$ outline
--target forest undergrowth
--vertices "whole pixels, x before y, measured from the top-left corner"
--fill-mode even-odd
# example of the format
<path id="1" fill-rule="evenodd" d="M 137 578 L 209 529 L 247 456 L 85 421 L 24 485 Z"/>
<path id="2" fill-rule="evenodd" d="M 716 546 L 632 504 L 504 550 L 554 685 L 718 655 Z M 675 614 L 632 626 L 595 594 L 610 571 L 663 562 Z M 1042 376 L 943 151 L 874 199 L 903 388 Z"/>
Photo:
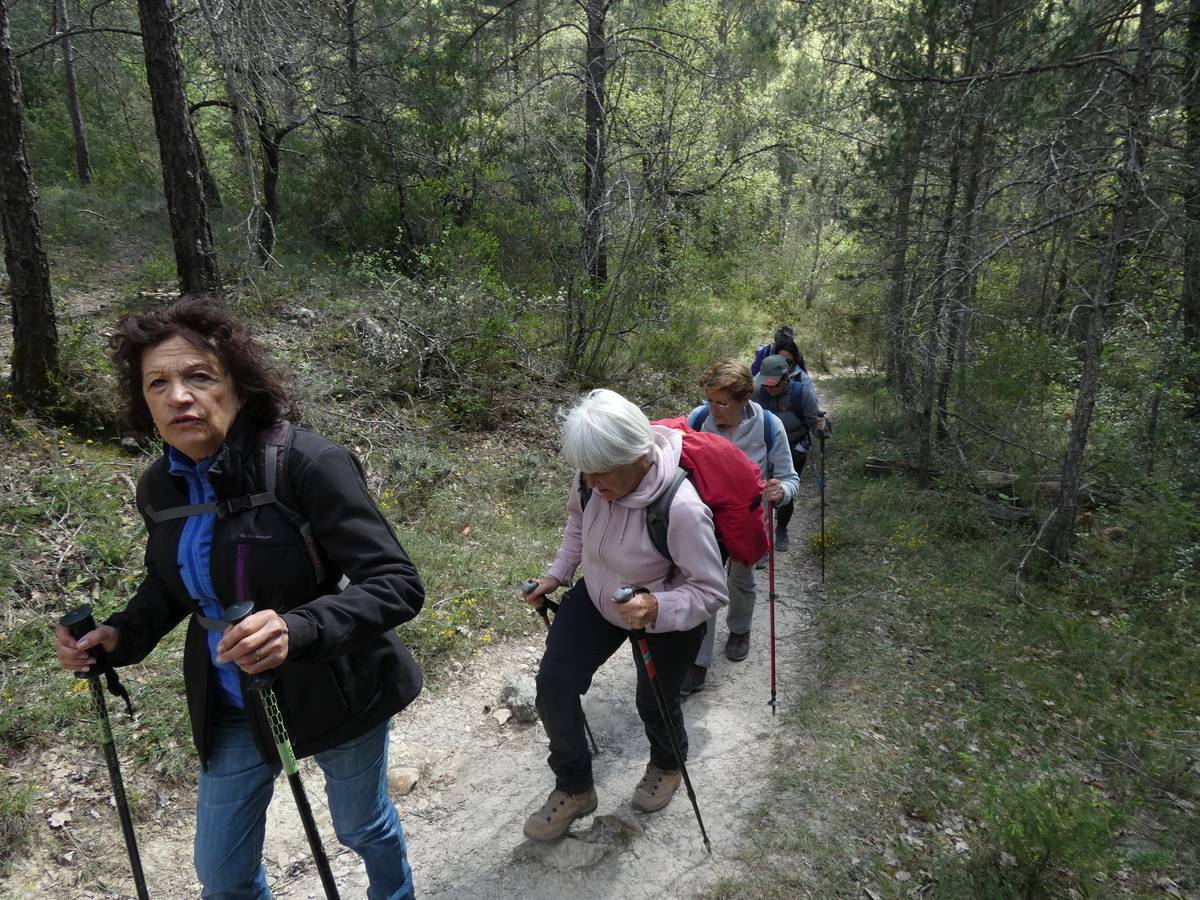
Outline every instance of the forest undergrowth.
<path id="1" fill-rule="evenodd" d="M 985 429 L 960 440 L 928 481 L 863 474 L 868 457 L 915 458 L 908 421 L 868 363 L 823 338 L 818 320 L 797 324 L 814 372 L 831 359 L 851 363 L 854 373 L 820 380 L 838 424 L 830 447 L 827 603 L 818 609 L 820 688 L 781 718 L 774 796 L 740 854 L 741 874 L 714 889 L 715 897 L 1189 897 L 1200 888 L 1197 776 L 1200 772 L 1196 589 L 1197 514 L 1165 449 L 1155 478 L 1136 478 L 1117 384 L 1097 433 L 1092 477 L 1098 502 L 1078 520 L 1079 552 L 1069 568 L 1036 577 L 1018 572 L 1047 501 L 1037 482 L 1054 450 L 1065 396 L 1046 387 L 1019 426 L 1003 429 L 1027 448 L 1005 457 Z M 556 377 L 539 319 L 549 302 L 480 281 L 403 275 L 382 255 L 367 255 L 340 269 L 314 264 L 240 282 L 233 301 L 296 380 L 299 419 L 360 454 L 373 489 L 426 578 L 428 607 L 402 631 L 434 684 L 459 670 L 468 656 L 530 628 L 512 586 L 544 567 L 557 544 L 567 474 L 555 457 L 555 413 L 581 386 Z M 53 669 L 49 626 L 68 608 L 87 601 L 102 615 L 122 606 L 140 577 L 143 526 L 132 505 L 133 485 L 156 448 L 126 435 L 103 348 L 106 324 L 124 309 L 161 301 L 171 276 L 161 248 L 134 232 L 120 242 L 140 249 L 114 269 L 98 261 L 115 247 L 113 233 L 60 258 L 54 277 L 70 300 L 62 317 L 64 401 L 37 418 L 4 404 L 11 426 L 0 435 L 0 845 L 10 860 L 30 841 L 68 842 L 44 772 L 26 763 L 52 747 L 91 749 L 94 737 L 86 690 Z M 729 292 L 687 305 L 676 331 L 631 336 L 628 354 L 606 381 L 640 400 L 652 415 L 678 414 L 692 406 L 696 374 L 716 354 L 745 350 L 749 334 L 768 331 L 776 307 L 748 302 L 763 286 L 732 280 Z M 139 716 L 114 715 L 117 742 L 127 753 L 134 816 L 148 816 L 158 790 L 189 785 L 194 758 L 180 696 L 181 635 L 173 635 L 146 662 L 127 671 Z M 998 343 L 978 366 L 989 411 L 960 407 L 967 419 L 993 423 L 1035 379 L 1021 377 L 1055 355 Z M 993 522 L 996 504 L 1035 512 L 1014 526 Z M 1012 470 L 1004 488 L 980 489 L 981 468 Z M 1119 369 L 1126 380 L 1141 377 L 1132 363 Z"/>
<path id="2" fill-rule="evenodd" d="M 961 476 L 946 474 L 927 486 L 903 477 L 881 478 L 864 473 L 864 461 L 902 443 L 902 420 L 881 415 L 881 385 L 867 377 L 821 381 L 834 398 L 838 426 L 828 459 L 828 572 L 824 606 L 817 605 L 820 686 L 788 715 L 777 743 L 776 797 L 761 810 L 761 827 L 748 839 L 743 872 L 713 893 L 714 898 L 864 896 L 872 898 L 1194 897 L 1199 889 L 1200 676 L 1195 665 L 1200 619 L 1196 605 L 1195 510 L 1129 503 L 1099 510 L 1079 534 L 1081 553 L 1072 568 L 1044 581 L 1021 581 L 1016 571 L 1032 532 L 995 523 Z M 1175 566 L 1155 570 L 1144 565 L 1148 554 L 1173 557 Z"/>

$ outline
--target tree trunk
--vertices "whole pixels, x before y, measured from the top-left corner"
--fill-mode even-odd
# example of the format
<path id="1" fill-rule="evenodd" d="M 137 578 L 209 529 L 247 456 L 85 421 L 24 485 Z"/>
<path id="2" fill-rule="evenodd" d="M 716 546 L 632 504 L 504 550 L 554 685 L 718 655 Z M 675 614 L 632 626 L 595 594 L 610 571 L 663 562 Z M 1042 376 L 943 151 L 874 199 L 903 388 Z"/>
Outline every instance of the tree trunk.
<path id="1" fill-rule="evenodd" d="M 1200 0 L 1191 0 L 1189 6 L 1184 59 L 1183 83 L 1185 87 L 1185 143 L 1183 172 L 1185 180 L 1184 219 L 1185 238 L 1184 249 L 1184 275 L 1181 299 L 1184 337 L 1194 351 L 1200 352 L 1200 182 L 1196 179 L 1200 168 Z"/>
<path id="2" fill-rule="evenodd" d="M 608 0 L 586 0 L 587 36 L 585 77 L 585 148 L 583 254 L 585 271 L 590 285 L 599 286 L 607 282 L 607 241 L 605 229 L 606 183 L 606 122 L 605 95 L 608 66 L 606 23 Z"/>
<path id="3" fill-rule="evenodd" d="M 224 79 L 228 101 L 231 105 L 231 124 L 247 187 L 250 210 L 244 226 L 257 258 L 262 259 L 262 248 L 257 242 L 256 234 L 263 213 L 246 115 L 246 101 L 237 77 L 238 66 L 246 67 L 245 60 L 234 60 L 228 51 L 224 33 L 209 0 L 199 0 L 199 5 L 211 38 L 216 58 Z"/>
<path id="4" fill-rule="evenodd" d="M 896 194 L 894 228 L 890 251 L 891 262 L 887 311 L 887 381 L 904 397 L 907 393 L 910 383 L 906 314 L 907 280 L 911 204 L 923 143 L 922 131 L 918 122 L 910 122 L 902 159 L 900 179 Z"/>
<path id="5" fill-rule="evenodd" d="M 207 163 L 203 148 L 193 126 L 193 140 L 195 145 L 204 198 L 207 208 L 223 209 L 223 204 L 218 183 L 212 175 Z"/>
<path id="6" fill-rule="evenodd" d="M 936 269 L 931 288 L 932 296 L 930 306 L 927 345 L 924 351 L 926 368 L 922 374 L 921 407 L 919 417 L 919 468 L 926 472 L 932 469 L 932 450 L 931 429 L 935 397 L 936 377 L 942 344 L 943 316 L 949 295 L 950 239 L 956 215 L 961 164 L 961 118 L 956 116 L 948 178 L 948 182 L 942 221 L 942 238 L 936 254 Z"/>
<path id="7" fill-rule="evenodd" d="M 1082 373 L 1069 431 L 1062 472 L 1060 498 L 1051 518 L 1038 537 L 1038 546 L 1057 562 L 1066 564 L 1071 558 L 1078 494 L 1089 431 L 1099 388 L 1101 356 L 1103 347 L 1106 309 L 1114 296 L 1117 278 L 1129 238 L 1127 227 L 1137 205 L 1149 123 L 1151 65 L 1156 39 L 1157 19 L 1153 0 L 1140 0 L 1140 9 L 1137 56 L 1130 81 L 1129 116 L 1119 176 L 1119 190 L 1102 259 L 1098 282 L 1090 306 L 1086 330 Z"/>
<path id="8" fill-rule="evenodd" d="M 91 174 L 90 159 L 83 117 L 79 99 L 75 52 L 71 37 L 62 37 L 60 41 L 65 73 L 67 107 L 73 130 L 78 177 L 81 183 L 86 185 L 91 183 Z M 58 34 L 69 34 L 71 27 L 65 0 L 55 0 L 56 30 Z"/>
<path id="9" fill-rule="evenodd" d="M 174 10 L 170 0 L 137 0 L 147 75 L 160 154 L 164 187 L 173 239 L 180 289 L 185 294 L 215 293 L 221 289 L 208 219 L 197 152 L 178 52 L 174 21 Z"/>
<path id="10" fill-rule="evenodd" d="M 363 114 L 360 67 L 360 40 L 358 32 L 358 0 L 345 0 L 344 11 L 344 22 L 346 42 L 346 57 L 348 88 L 347 97 L 352 115 L 359 116 Z"/>
<path id="11" fill-rule="evenodd" d="M 13 394 L 24 403 L 51 400 L 58 368 L 58 338 L 46 255 L 42 247 L 36 188 L 29 167 L 25 144 L 19 75 L 11 47 L 7 5 L 0 1 L 0 226 L 4 238 L 6 267 L 10 284 L 13 325 L 13 345 L 11 365 L 11 383 Z"/>
<path id="12" fill-rule="evenodd" d="M 950 325 L 943 364 L 938 375 L 937 398 L 937 424 L 939 440 L 944 439 L 948 434 L 947 416 L 949 392 L 955 364 L 965 352 L 966 320 L 970 313 L 969 306 L 973 297 L 976 277 L 971 265 L 975 243 L 975 223 L 982 210 L 976 210 L 982 180 L 983 166 L 987 151 L 987 127 L 989 116 L 986 106 L 985 83 L 971 89 L 966 101 L 967 116 L 974 119 L 959 225 L 959 233 L 956 259 L 951 275 L 953 291 L 951 300 Z M 990 19 L 983 24 L 987 34 L 984 67 L 989 73 L 995 69 L 997 47 L 1003 12 L 1003 0 L 990 0 Z M 974 74 L 973 51 L 968 50 L 968 74 Z M 973 14 L 971 22 L 971 44 L 976 40 L 976 18 Z"/>
<path id="13" fill-rule="evenodd" d="M 259 221 L 258 245 L 260 262 L 264 267 L 269 265 L 275 247 L 276 237 L 276 222 L 278 214 L 278 186 L 280 162 L 280 140 L 270 127 L 264 123 L 259 130 L 261 152 L 263 160 L 263 214 Z"/>

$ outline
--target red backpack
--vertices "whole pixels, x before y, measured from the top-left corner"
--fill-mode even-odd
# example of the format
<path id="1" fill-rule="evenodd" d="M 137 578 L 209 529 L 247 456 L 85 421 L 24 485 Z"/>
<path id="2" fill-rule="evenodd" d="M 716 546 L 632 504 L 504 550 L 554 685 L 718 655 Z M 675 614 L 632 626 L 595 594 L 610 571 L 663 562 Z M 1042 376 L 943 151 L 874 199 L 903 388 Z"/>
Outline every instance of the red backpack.
<path id="1" fill-rule="evenodd" d="M 684 434 L 679 468 L 671 485 L 646 508 L 647 527 L 651 541 L 662 556 L 673 562 L 667 543 L 670 507 L 679 486 L 685 478 L 690 479 L 701 499 L 713 513 L 716 535 L 723 553 L 746 566 L 753 566 L 767 552 L 768 544 L 762 505 L 762 483 L 759 467 L 729 440 L 715 433 L 696 431 L 688 425 L 685 416 L 670 419 L 656 420 L 651 423 L 680 431 Z M 581 507 L 585 508 L 591 493 L 581 472 L 579 480 Z"/>

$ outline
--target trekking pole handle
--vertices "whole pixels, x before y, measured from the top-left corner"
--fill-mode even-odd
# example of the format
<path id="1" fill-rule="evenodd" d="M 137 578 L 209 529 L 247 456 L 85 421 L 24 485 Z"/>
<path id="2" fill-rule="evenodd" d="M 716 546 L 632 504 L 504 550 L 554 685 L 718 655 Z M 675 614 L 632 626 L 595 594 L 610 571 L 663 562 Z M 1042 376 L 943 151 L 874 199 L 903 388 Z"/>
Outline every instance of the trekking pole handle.
<path id="1" fill-rule="evenodd" d="M 616 603 L 620 604 L 627 602 L 639 594 L 645 593 L 649 593 L 648 589 L 642 586 L 630 585 L 625 585 L 615 590 L 611 599 Z"/>
<path id="2" fill-rule="evenodd" d="M 621 604 L 626 603 L 634 597 L 640 594 L 649 594 L 650 592 L 648 588 L 638 585 L 625 585 L 615 590 L 611 598 L 614 603 Z M 640 637 L 645 635 L 645 630 L 641 628 L 631 629 L 632 635 Z"/>
<path id="3" fill-rule="evenodd" d="M 537 614 L 541 616 L 549 627 L 549 620 L 547 616 L 547 610 L 557 613 L 559 606 L 557 602 L 550 600 L 547 595 L 542 595 L 542 605 L 536 608 Z M 539 584 L 537 579 L 531 578 L 523 582 L 520 586 L 521 594 L 527 595 L 537 588 Z"/>
<path id="4" fill-rule="evenodd" d="M 254 604 L 248 600 L 231 606 L 225 610 L 224 620 L 232 627 L 238 624 L 254 612 Z M 272 686 L 277 678 L 277 674 L 273 669 L 253 675 L 247 675 L 247 683 L 252 690 L 262 691 Z"/>
<path id="5" fill-rule="evenodd" d="M 66 628 L 73 639 L 77 640 L 97 628 L 90 605 L 81 605 L 61 618 L 59 624 Z M 89 650 L 97 662 L 86 671 L 73 673 L 77 679 L 86 679 L 99 677 L 100 673 L 105 667 L 106 653 L 102 645 L 98 644 Z"/>

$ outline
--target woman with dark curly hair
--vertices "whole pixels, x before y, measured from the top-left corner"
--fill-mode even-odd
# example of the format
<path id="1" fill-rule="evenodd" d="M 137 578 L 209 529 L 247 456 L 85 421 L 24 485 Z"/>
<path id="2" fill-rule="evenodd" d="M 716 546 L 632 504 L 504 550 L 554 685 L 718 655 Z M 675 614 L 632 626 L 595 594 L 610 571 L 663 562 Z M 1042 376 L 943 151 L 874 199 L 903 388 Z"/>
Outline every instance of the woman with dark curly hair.
<path id="1" fill-rule="evenodd" d="M 414 895 L 401 821 L 385 790 L 389 719 L 414 699 L 422 686 L 419 668 L 393 629 L 418 614 L 425 596 L 420 577 L 367 490 L 360 464 L 350 451 L 281 419 L 288 404 L 281 377 L 249 332 L 217 301 L 187 300 L 154 312 L 124 316 L 116 325 L 112 353 L 134 423 L 155 427 L 165 451 L 140 478 L 136 498 L 148 532 L 145 578 L 127 607 L 76 641 L 59 625 L 55 645 L 61 668 L 79 673 L 95 663 L 90 648 L 103 647 L 112 666 L 140 662 L 182 619 L 190 617 L 184 656 L 184 679 L 194 740 L 200 761 L 194 860 L 205 898 L 270 898 L 262 858 L 266 811 L 281 764 L 260 704 L 247 703 L 247 677 L 272 670 L 296 756 L 313 755 L 326 777 L 326 793 L 337 839 L 363 857 L 373 898 L 408 898 Z M 232 604 L 252 600 L 255 612 L 225 631 L 207 630 Z"/>

